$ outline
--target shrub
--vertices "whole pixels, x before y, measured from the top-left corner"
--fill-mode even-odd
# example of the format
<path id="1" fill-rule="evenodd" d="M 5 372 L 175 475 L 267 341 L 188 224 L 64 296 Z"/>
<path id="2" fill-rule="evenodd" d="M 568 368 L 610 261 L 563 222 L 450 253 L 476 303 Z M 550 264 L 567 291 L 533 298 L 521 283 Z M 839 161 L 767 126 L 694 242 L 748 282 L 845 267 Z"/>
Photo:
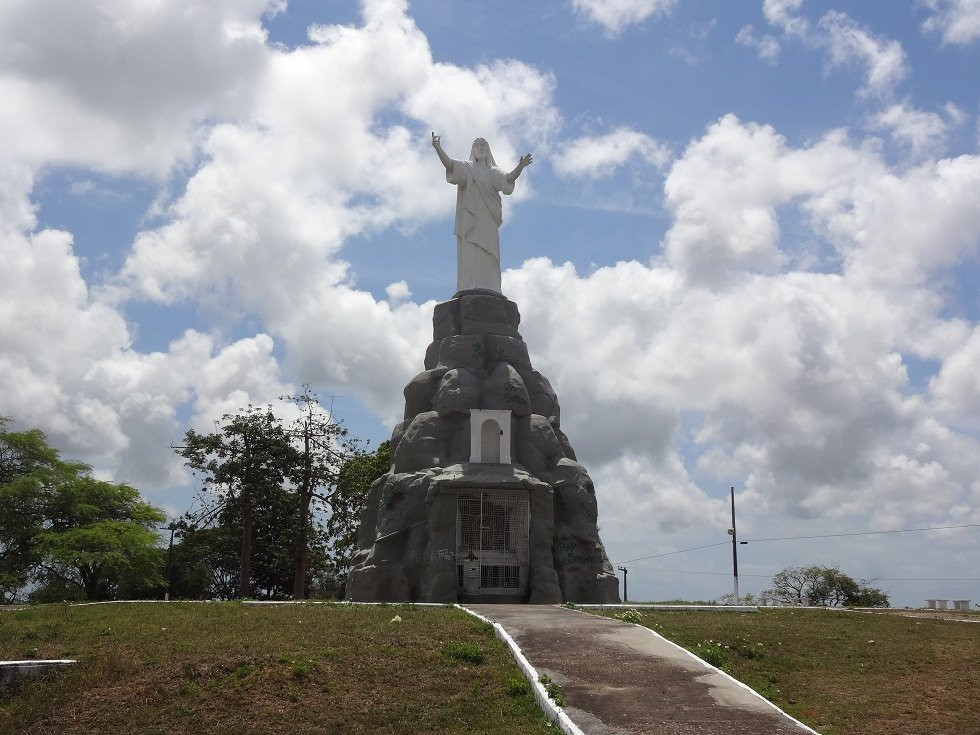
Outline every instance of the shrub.
<path id="1" fill-rule="evenodd" d="M 544 687 L 549 697 L 557 707 L 564 707 L 566 702 L 562 688 L 557 684 L 547 675 L 543 674 L 539 676 L 539 681 Z"/>
<path id="2" fill-rule="evenodd" d="M 512 677 L 508 679 L 506 686 L 506 690 L 509 695 L 514 697 L 523 696 L 531 694 L 531 685 L 529 681 L 522 677 Z"/>
<path id="3" fill-rule="evenodd" d="M 625 622 L 637 624 L 641 624 L 642 619 L 641 615 L 637 610 L 631 609 L 615 615 L 615 618 Z"/>
<path id="4" fill-rule="evenodd" d="M 742 658 L 749 659 L 761 659 L 765 657 L 765 652 L 761 643 L 754 646 L 743 636 L 737 634 L 730 642 L 729 649 L 736 655 Z"/>
<path id="5" fill-rule="evenodd" d="M 699 643 L 693 647 L 692 652 L 703 660 L 715 667 L 730 673 L 730 660 L 727 651 L 718 643 L 711 640 Z"/>
<path id="6" fill-rule="evenodd" d="M 474 664 L 481 664 L 485 659 L 485 655 L 482 649 L 478 646 L 471 643 L 455 642 L 447 642 L 442 649 L 443 654 L 451 658 Z"/>

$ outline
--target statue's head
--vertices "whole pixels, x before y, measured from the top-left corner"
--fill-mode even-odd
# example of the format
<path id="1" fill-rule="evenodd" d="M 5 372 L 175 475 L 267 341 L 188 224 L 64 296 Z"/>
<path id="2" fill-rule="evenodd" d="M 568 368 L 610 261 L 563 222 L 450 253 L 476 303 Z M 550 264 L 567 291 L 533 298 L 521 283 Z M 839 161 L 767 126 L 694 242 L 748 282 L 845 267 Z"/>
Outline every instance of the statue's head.
<path id="1" fill-rule="evenodd" d="M 473 143 L 471 149 L 470 161 L 474 163 L 482 163 L 483 165 L 496 166 L 496 164 L 489 146 L 486 140 L 482 138 L 476 138 Z"/>

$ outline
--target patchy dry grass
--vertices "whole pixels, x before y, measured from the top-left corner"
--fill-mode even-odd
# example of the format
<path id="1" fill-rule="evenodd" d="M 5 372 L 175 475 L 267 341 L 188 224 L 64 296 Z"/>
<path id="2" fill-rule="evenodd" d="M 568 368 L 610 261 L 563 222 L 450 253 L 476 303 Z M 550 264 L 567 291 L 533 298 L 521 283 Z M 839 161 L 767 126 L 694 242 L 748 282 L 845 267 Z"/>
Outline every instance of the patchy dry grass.
<path id="1" fill-rule="evenodd" d="M 899 614 L 866 614 L 842 611 L 763 609 L 756 613 L 673 611 L 649 612 L 640 610 L 640 622 L 740 679 L 797 718 L 826 735 L 925 735 L 980 732 L 980 623 L 906 617 Z"/>
<path id="2" fill-rule="evenodd" d="M 79 658 L 77 669 L 27 684 L 0 699 L 0 733 L 83 733 L 252 733 L 266 735 L 305 733 L 554 733 L 527 689 L 513 686 L 522 674 L 487 625 L 455 609 L 394 606 L 295 605 L 259 606 L 235 604 L 170 603 L 81 606 L 50 605 L 0 613 L 0 658 Z M 447 650 L 467 652 L 466 656 L 446 655 Z"/>

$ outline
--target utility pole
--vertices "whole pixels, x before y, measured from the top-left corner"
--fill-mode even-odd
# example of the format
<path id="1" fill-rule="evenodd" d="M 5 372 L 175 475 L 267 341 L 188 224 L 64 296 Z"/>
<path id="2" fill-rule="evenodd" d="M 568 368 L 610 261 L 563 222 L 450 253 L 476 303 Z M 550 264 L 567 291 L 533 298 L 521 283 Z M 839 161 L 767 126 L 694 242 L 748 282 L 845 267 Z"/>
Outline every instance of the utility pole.
<path id="1" fill-rule="evenodd" d="M 628 602 L 627 575 L 628 571 L 627 568 L 623 566 L 618 566 L 617 569 L 623 572 L 623 599 L 624 603 Z"/>
<path id="2" fill-rule="evenodd" d="M 170 535 L 167 556 L 167 586 L 165 594 L 165 601 L 169 601 L 173 585 L 173 576 L 172 553 L 174 534 L 179 527 L 175 521 L 171 520 L 166 528 L 170 531 Z"/>
<path id="3" fill-rule="evenodd" d="M 738 543 L 737 540 L 735 516 L 734 488 L 732 485 L 731 490 L 731 509 L 732 525 L 728 532 L 732 538 L 733 564 L 734 592 L 734 603 L 736 606 L 740 604 L 738 584 L 737 547 Z"/>

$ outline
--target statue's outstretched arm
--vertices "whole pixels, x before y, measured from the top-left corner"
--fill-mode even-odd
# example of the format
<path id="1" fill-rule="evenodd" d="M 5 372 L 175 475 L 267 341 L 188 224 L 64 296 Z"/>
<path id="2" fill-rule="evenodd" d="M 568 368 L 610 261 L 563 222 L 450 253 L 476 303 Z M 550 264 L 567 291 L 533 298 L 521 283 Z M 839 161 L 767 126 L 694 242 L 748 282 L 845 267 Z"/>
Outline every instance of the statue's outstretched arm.
<path id="1" fill-rule="evenodd" d="M 453 173 L 454 165 L 452 159 L 443 151 L 441 144 L 441 137 L 432 132 L 432 145 L 448 173 Z"/>
<path id="2" fill-rule="evenodd" d="M 506 175 L 506 179 L 510 184 L 514 183 L 524 169 L 533 162 L 532 155 L 530 153 L 523 155 L 515 169 Z"/>

